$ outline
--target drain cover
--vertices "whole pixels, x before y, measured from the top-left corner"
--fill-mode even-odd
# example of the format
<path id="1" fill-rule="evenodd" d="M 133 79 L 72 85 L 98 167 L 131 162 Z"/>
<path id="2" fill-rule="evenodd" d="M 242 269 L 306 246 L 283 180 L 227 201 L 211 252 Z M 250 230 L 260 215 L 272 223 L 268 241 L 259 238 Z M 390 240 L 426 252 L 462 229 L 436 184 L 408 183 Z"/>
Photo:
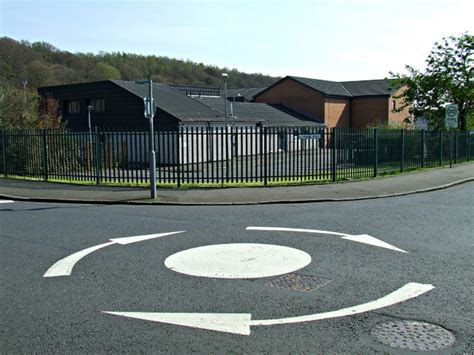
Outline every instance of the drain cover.
<path id="1" fill-rule="evenodd" d="M 394 348 L 407 349 L 414 351 L 429 351 L 441 349 L 449 346 L 453 344 L 455 340 L 454 334 L 445 329 L 436 325 L 428 323 L 416 321 L 391 321 L 389 322 L 380 324 L 373 328 L 371 334 L 377 341 L 383 344 Z"/>
<path id="2" fill-rule="evenodd" d="M 315 290 L 328 284 L 331 280 L 326 279 L 310 275 L 306 275 L 293 273 L 289 273 L 282 276 L 276 279 L 266 283 L 265 285 L 275 288 L 279 288 L 291 290 L 295 291 L 310 292 Z"/>

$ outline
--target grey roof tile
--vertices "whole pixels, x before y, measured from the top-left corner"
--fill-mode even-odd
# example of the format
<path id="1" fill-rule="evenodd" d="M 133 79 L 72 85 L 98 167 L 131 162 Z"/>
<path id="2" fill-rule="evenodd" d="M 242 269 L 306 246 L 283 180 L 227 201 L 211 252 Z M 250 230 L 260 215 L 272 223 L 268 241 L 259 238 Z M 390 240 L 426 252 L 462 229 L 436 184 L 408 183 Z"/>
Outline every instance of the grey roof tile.
<path id="1" fill-rule="evenodd" d="M 183 121 L 207 121 L 220 120 L 223 118 L 222 114 L 195 100 L 169 85 L 154 83 L 153 86 L 153 95 L 156 105 L 163 110 Z M 148 95 L 148 84 L 143 82 L 143 84 L 131 81 L 127 81 L 113 80 L 114 83 L 134 94 L 142 99 Z"/>
<path id="2" fill-rule="evenodd" d="M 352 97 L 351 93 L 339 82 L 323 80 L 291 76 L 288 77 L 292 79 L 312 88 L 323 93 L 324 94 L 333 96 Z"/>
<path id="3" fill-rule="evenodd" d="M 257 88 L 244 88 L 228 89 L 227 92 L 227 96 L 229 97 L 233 97 L 242 96 L 247 101 L 252 101 L 254 96 L 256 95 L 265 89 L 267 88 L 265 87 L 259 87 Z M 224 96 L 224 92 L 222 90 L 221 92 L 221 96 Z"/>
<path id="4" fill-rule="evenodd" d="M 365 80 L 359 81 L 346 81 L 340 82 L 315 79 L 293 76 L 286 77 L 292 79 L 318 91 L 328 96 L 335 96 L 351 98 L 361 96 L 381 96 L 392 95 L 398 89 L 392 86 L 388 79 Z"/>
<path id="5" fill-rule="evenodd" d="M 392 95 L 395 87 L 392 87 L 388 79 L 378 79 L 376 80 L 350 81 L 340 82 L 354 97 L 359 96 L 369 96 L 388 95 Z"/>
<path id="6" fill-rule="evenodd" d="M 234 117 L 230 118 L 229 121 L 240 122 L 261 122 L 266 126 L 323 126 L 322 124 L 309 119 L 309 118 L 288 109 L 262 103 L 238 102 L 229 102 L 229 118 L 230 116 L 230 106 L 232 103 Z M 218 111 L 224 114 L 225 110 L 224 104 L 225 100 L 221 98 L 216 98 L 202 97 L 194 99 L 204 104 L 216 111 Z"/>

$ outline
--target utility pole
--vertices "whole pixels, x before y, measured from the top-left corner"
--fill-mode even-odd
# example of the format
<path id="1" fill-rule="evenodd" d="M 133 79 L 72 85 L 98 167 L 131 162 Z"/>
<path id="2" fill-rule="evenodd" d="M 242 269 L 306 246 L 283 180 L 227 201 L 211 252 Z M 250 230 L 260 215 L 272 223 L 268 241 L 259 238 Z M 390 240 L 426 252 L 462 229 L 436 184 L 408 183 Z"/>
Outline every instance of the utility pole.
<path id="1" fill-rule="evenodd" d="M 154 147 L 154 124 L 153 120 L 155 111 L 153 95 L 153 83 L 151 79 L 147 81 L 136 81 L 136 83 L 141 84 L 148 83 L 148 96 L 144 98 L 144 115 L 149 121 L 149 163 L 150 187 L 151 199 L 155 199 L 157 190 L 156 189 L 156 157 Z"/>
<path id="2" fill-rule="evenodd" d="M 150 191 L 151 195 L 151 199 L 156 199 L 156 157 L 154 147 L 154 115 L 155 109 L 154 111 L 153 88 L 153 83 L 150 78 L 149 83 L 149 101 L 148 99 L 149 107 L 149 116 L 150 144 L 149 152 L 150 150 L 150 181 L 151 189 Z"/>
<path id="3" fill-rule="evenodd" d="M 228 74 L 223 72 L 222 76 L 224 79 L 224 102 L 225 114 L 224 118 L 225 128 L 225 144 L 226 150 L 225 148 L 226 164 L 226 182 L 228 182 L 229 178 L 229 159 L 228 154 L 229 150 L 228 148 L 229 144 L 228 137 L 228 113 L 227 92 L 227 84 Z M 232 152 L 231 154 L 231 160 L 232 158 Z M 221 182 L 224 183 L 224 181 Z"/>
<path id="4" fill-rule="evenodd" d="M 92 104 L 87 106 L 88 116 L 88 138 L 87 157 L 87 162 L 89 171 L 91 169 L 92 153 L 92 138 L 91 119 L 91 112 L 93 108 Z"/>
<path id="5" fill-rule="evenodd" d="M 225 126 L 227 130 L 228 120 L 228 112 L 227 95 L 227 83 L 228 75 L 227 73 L 223 73 L 222 76 L 224 79 L 224 94 L 225 102 L 224 100 L 225 106 Z"/>

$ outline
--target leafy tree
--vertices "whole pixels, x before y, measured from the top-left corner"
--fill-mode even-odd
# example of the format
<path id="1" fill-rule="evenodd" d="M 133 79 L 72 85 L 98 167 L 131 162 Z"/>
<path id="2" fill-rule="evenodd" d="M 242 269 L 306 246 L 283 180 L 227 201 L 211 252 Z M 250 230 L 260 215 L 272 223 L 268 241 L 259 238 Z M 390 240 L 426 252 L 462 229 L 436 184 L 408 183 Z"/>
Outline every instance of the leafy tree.
<path id="1" fill-rule="evenodd" d="M 44 86 L 48 86 L 54 83 L 53 74 L 49 66 L 38 60 L 35 60 L 26 66 L 26 73 L 25 77 L 28 82 L 29 86 L 34 88 Z"/>
<path id="2" fill-rule="evenodd" d="M 101 62 L 100 62 L 95 65 L 95 68 L 91 71 L 90 76 L 91 80 L 119 80 L 122 78 L 120 73 L 118 69 L 115 67 L 111 65 Z"/>
<path id="3" fill-rule="evenodd" d="M 410 66 L 406 65 L 407 74 L 391 74 L 396 83 L 404 88 L 399 97 L 406 97 L 405 104 L 400 109 L 409 106 L 412 114 L 416 117 L 428 119 L 430 127 L 438 129 L 445 127 L 444 120 L 445 115 L 444 106 L 448 103 L 453 103 L 459 106 L 460 129 L 464 130 L 474 126 L 474 37 L 466 33 L 458 37 L 451 36 L 443 39 L 441 43 L 436 42 L 431 52 L 426 59 L 427 66 L 424 73 Z"/>
<path id="4" fill-rule="evenodd" d="M 96 55 L 89 53 L 72 53 L 58 49 L 45 42 L 30 43 L 26 41 L 19 42 L 6 37 L 0 37 L 0 86 L 12 86 L 21 88 L 22 80 L 28 80 L 29 89 L 35 89 L 39 86 L 64 84 L 85 82 L 93 80 L 119 79 L 132 80 L 142 80 L 150 77 L 164 83 L 176 83 L 190 85 L 223 87 L 222 72 L 229 72 L 228 87 L 256 87 L 267 86 L 273 83 L 277 78 L 258 74 L 248 74 L 237 71 L 201 63 L 195 63 L 189 60 L 180 60 L 169 58 L 165 56 L 146 56 L 128 53 L 108 53 L 102 52 Z"/>
<path id="5" fill-rule="evenodd" d="M 6 88 L 0 91 L 0 128 L 28 129 L 37 128 L 61 128 L 61 119 L 59 115 L 59 107 L 57 101 L 51 98 L 42 98 L 37 93 L 16 88 Z"/>

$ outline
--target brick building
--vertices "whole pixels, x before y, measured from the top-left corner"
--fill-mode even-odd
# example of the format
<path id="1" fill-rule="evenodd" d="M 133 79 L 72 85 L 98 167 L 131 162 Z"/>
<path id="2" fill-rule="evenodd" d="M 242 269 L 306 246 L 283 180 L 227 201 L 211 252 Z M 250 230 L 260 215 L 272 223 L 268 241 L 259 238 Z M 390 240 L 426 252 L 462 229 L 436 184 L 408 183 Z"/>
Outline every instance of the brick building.
<path id="1" fill-rule="evenodd" d="M 338 82 L 298 77 L 288 76 L 254 95 L 255 102 L 285 106 L 294 111 L 299 112 L 328 127 L 349 128 L 361 128 L 378 124 L 400 124 L 409 118 L 408 107 L 397 113 L 397 109 L 401 107 L 403 99 L 395 97 L 399 94 L 400 89 L 391 87 L 389 79 L 357 81 Z"/>

